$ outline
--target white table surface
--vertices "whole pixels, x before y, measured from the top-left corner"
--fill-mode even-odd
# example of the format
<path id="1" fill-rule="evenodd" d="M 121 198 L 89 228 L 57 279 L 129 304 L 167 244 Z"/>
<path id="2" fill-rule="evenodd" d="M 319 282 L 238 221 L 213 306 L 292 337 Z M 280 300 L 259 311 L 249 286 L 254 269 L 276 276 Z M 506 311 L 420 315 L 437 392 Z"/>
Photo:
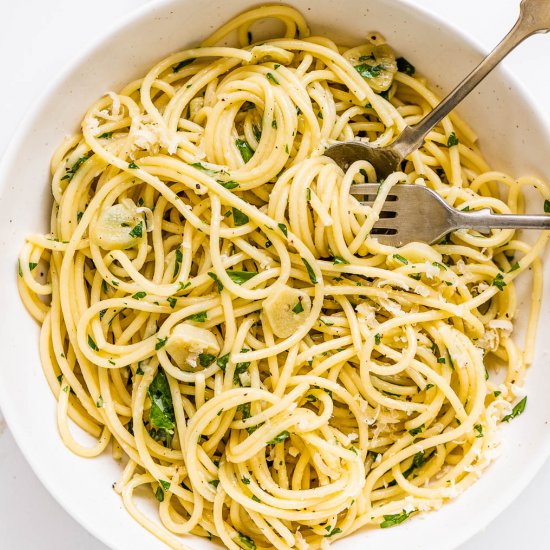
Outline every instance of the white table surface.
<path id="1" fill-rule="evenodd" d="M 16 126 L 42 88 L 84 45 L 130 10 L 143 4 L 148 0 L 94 0 L 88 3 L 81 0 L 0 0 L 0 20 L 3 24 L 0 33 L 0 102 L 2 114 L 0 129 L 0 156 L 5 149 Z M 105 546 L 79 526 L 52 498 L 33 473 L 15 443 L 0 413 L 0 548 L 8 550 L 70 550 L 106 550 Z M 550 548 L 550 528 L 547 519 L 550 515 L 550 460 L 531 484 L 512 505 L 482 532 L 460 548 L 460 550 L 484 550 L 489 547 L 505 550 L 524 548 L 531 550 L 545 550 Z M 412 0 L 456 24 L 489 50 L 514 22 L 519 0 Z M 528 88 L 550 123 L 550 36 L 534 36 L 509 57 L 506 63 Z"/>

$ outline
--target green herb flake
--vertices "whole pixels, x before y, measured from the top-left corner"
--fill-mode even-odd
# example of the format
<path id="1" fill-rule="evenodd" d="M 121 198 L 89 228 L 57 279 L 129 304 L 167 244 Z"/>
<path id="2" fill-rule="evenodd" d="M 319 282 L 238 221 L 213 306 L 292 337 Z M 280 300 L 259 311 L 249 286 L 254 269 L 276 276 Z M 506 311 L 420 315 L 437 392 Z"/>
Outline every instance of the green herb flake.
<path id="1" fill-rule="evenodd" d="M 514 406 L 511 414 L 506 415 L 503 419 L 503 421 L 508 422 L 523 413 L 525 409 L 527 401 L 527 396 L 526 396 Z"/>
<path id="2" fill-rule="evenodd" d="M 177 277 L 178 274 L 183 260 L 183 253 L 181 249 L 177 248 L 175 252 L 175 263 L 174 268 L 173 277 Z"/>
<path id="3" fill-rule="evenodd" d="M 355 69 L 362 77 L 370 79 L 378 77 L 382 72 L 386 68 L 380 64 L 373 66 L 366 63 L 362 63 L 354 67 Z"/>
<path id="4" fill-rule="evenodd" d="M 546 213 L 550 213 L 550 200 L 545 200 L 544 203 L 544 212 Z"/>
<path id="5" fill-rule="evenodd" d="M 498 273 L 494 279 L 491 285 L 497 287 L 500 291 L 504 291 L 503 290 L 506 285 L 506 283 L 502 274 Z"/>
<path id="6" fill-rule="evenodd" d="M 256 550 L 256 545 L 254 541 L 249 537 L 239 532 L 238 535 L 238 541 L 236 541 L 239 546 L 245 550 Z"/>
<path id="7" fill-rule="evenodd" d="M 410 76 L 414 75 L 416 71 L 415 66 L 411 64 L 408 60 L 403 57 L 400 57 L 396 59 L 397 64 L 397 68 L 399 72 L 402 72 Z"/>
<path id="8" fill-rule="evenodd" d="M 231 354 L 227 353 L 216 360 L 217 365 L 219 366 L 222 371 L 225 371 L 230 355 Z"/>
<path id="9" fill-rule="evenodd" d="M 208 276 L 216 283 L 217 290 L 220 294 L 223 289 L 224 289 L 224 285 L 223 284 L 218 277 L 214 272 L 207 272 Z"/>
<path id="10" fill-rule="evenodd" d="M 169 297 L 168 296 L 167 301 L 172 309 L 174 309 L 177 304 L 177 298 L 173 297 Z"/>
<path id="11" fill-rule="evenodd" d="M 99 348 L 94 340 L 91 335 L 88 335 L 88 344 L 91 349 L 95 351 L 99 351 Z"/>
<path id="12" fill-rule="evenodd" d="M 151 436 L 155 439 L 164 441 L 169 447 L 175 428 L 175 417 L 173 403 L 169 385 L 166 375 L 163 369 L 159 368 L 155 376 L 148 389 L 148 396 L 151 402 L 151 407 L 149 413 L 149 422 L 152 429 L 150 430 Z M 170 484 L 166 481 L 159 481 L 164 490 L 168 490 Z"/>
<path id="13" fill-rule="evenodd" d="M 145 297 L 146 297 L 147 293 L 143 291 L 139 291 L 137 292 L 131 296 L 133 299 L 140 300 Z"/>
<path id="14" fill-rule="evenodd" d="M 32 271 L 36 268 L 38 264 L 33 262 L 29 262 L 29 270 Z"/>
<path id="15" fill-rule="evenodd" d="M 382 339 L 382 335 L 380 333 L 376 333 L 378 334 L 375 334 L 375 344 L 378 345 L 380 344 Z"/>
<path id="16" fill-rule="evenodd" d="M 191 58 L 182 61 L 178 63 L 172 67 L 173 72 L 176 73 L 188 65 L 192 63 L 197 59 L 195 58 Z"/>
<path id="17" fill-rule="evenodd" d="M 475 425 L 474 426 L 474 430 L 478 432 L 478 433 L 475 438 L 479 438 L 483 437 L 483 428 L 481 424 L 477 424 Z"/>
<path id="18" fill-rule="evenodd" d="M 160 502 L 163 502 L 164 500 L 164 492 L 160 486 L 159 486 L 156 491 L 155 494 L 156 499 Z"/>
<path id="19" fill-rule="evenodd" d="M 324 325 L 329 326 L 333 326 L 334 324 L 335 323 L 326 320 L 321 317 L 319 319 Z"/>
<path id="20" fill-rule="evenodd" d="M 204 368 L 205 368 L 212 364 L 216 359 L 215 355 L 204 353 L 200 353 L 198 357 L 200 366 Z"/>
<path id="21" fill-rule="evenodd" d="M 256 502 L 261 503 L 261 501 L 256 495 L 252 495 L 251 498 L 252 500 Z"/>
<path id="22" fill-rule="evenodd" d="M 267 442 L 268 445 L 274 445 L 280 443 L 284 441 L 291 436 L 289 432 L 285 430 L 272 439 Z"/>
<path id="23" fill-rule="evenodd" d="M 271 124 L 272 128 L 277 129 L 277 121 L 274 119 L 273 119 Z"/>
<path id="24" fill-rule="evenodd" d="M 213 479 L 215 480 L 210 480 L 208 483 L 212 485 L 215 488 L 217 488 L 220 482 L 220 480 L 218 479 Z"/>
<path id="25" fill-rule="evenodd" d="M 104 401 L 101 395 L 100 394 L 96 402 L 96 407 L 98 408 L 102 408 L 104 403 Z"/>
<path id="26" fill-rule="evenodd" d="M 232 212 L 233 216 L 234 224 L 236 227 L 244 225 L 249 222 L 249 217 L 245 214 L 236 208 L 232 206 Z"/>
<path id="27" fill-rule="evenodd" d="M 133 162 L 132 162 L 128 164 L 128 168 L 131 169 L 138 169 L 139 167 L 138 165 Z"/>
<path id="28" fill-rule="evenodd" d="M 254 150 L 252 149 L 247 141 L 239 139 L 235 139 L 235 143 L 239 151 L 244 162 L 247 163 L 251 159 L 254 154 Z"/>
<path id="29" fill-rule="evenodd" d="M 155 345 L 155 350 L 159 350 L 165 346 L 167 341 L 168 337 L 166 337 L 162 339 L 161 338 L 157 338 L 157 342 Z"/>
<path id="30" fill-rule="evenodd" d="M 237 182 L 233 181 L 229 181 L 225 182 L 218 180 L 218 183 L 224 187 L 226 189 L 231 190 L 239 187 L 241 185 Z"/>
<path id="31" fill-rule="evenodd" d="M 324 528 L 329 532 L 325 535 L 324 536 L 325 538 L 329 538 L 337 534 L 342 533 L 342 531 L 340 528 L 336 527 L 332 529 L 330 525 L 329 527 L 328 525 Z"/>
<path id="32" fill-rule="evenodd" d="M 303 306 L 301 301 L 298 301 L 296 305 L 292 308 L 292 311 L 296 314 L 303 312 L 304 310 Z"/>
<path id="33" fill-rule="evenodd" d="M 509 273 L 519 269 L 520 267 L 520 265 L 518 261 L 516 261 L 511 267 L 509 271 Z"/>
<path id="34" fill-rule="evenodd" d="M 447 142 L 447 147 L 450 148 L 459 144 L 459 140 L 456 135 L 455 132 L 452 132 L 449 136 Z"/>
<path id="35" fill-rule="evenodd" d="M 498 390 L 497 390 L 493 392 L 493 394 L 495 398 L 501 395 L 502 392 Z"/>
<path id="36" fill-rule="evenodd" d="M 317 284 L 317 279 L 314 271 L 310 264 L 303 258 L 302 257 L 302 262 L 303 262 L 306 268 L 309 277 L 312 283 L 313 284 Z"/>
<path id="37" fill-rule="evenodd" d="M 408 260 L 402 256 L 398 254 L 393 254 L 393 258 L 402 263 L 406 265 L 408 265 Z"/>
<path id="38" fill-rule="evenodd" d="M 207 318 L 207 313 L 206 311 L 202 311 L 195 314 L 189 316 L 187 319 L 188 320 L 196 322 L 205 322 Z"/>
<path id="39" fill-rule="evenodd" d="M 241 285 L 252 278 L 259 273 L 250 271 L 240 271 L 227 269 L 226 272 L 232 281 L 239 285 Z"/>
<path id="40" fill-rule="evenodd" d="M 286 224 L 280 223 L 278 225 L 279 228 L 285 236 L 286 237 L 288 237 L 288 232 Z"/>
<path id="41" fill-rule="evenodd" d="M 250 479 L 246 477 L 243 476 L 241 479 L 241 481 L 244 483 L 242 484 L 249 485 L 250 483 Z"/>
<path id="42" fill-rule="evenodd" d="M 275 76 L 271 73 L 269 71 L 266 75 L 266 77 L 270 82 L 274 84 L 279 85 L 279 83 Z"/>
<path id="43" fill-rule="evenodd" d="M 130 236 L 134 238 L 141 238 L 143 235 L 143 226 L 142 222 L 139 222 L 129 233 Z"/>
<path id="44" fill-rule="evenodd" d="M 349 264 L 349 262 L 343 258 L 339 256 L 334 256 L 332 259 L 332 263 L 335 265 L 340 265 Z"/>
<path id="45" fill-rule="evenodd" d="M 405 521 L 409 517 L 412 512 L 406 512 L 404 509 L 401 514 L 384 515 L 384 521 L 380 525 L 381 528 L 388 528 L 399 524 Z"/>
<path id="46" fill-rule="evenodd" d="M 167 481 L 163 480 L 159 480 L 159 484 L 160 484 L 162 488 L 165 492 L 169 490 L 170 488 L 171 483 Z"/>
<path id="47" fill-rule="evenodd" d="M 424 431 L 425 425 L 423 424 L 414 429 L 409 430 L 409 433 L 414 436 L 418 435 L 420 433 Z"/>
<path id="48" fill-rule="evenodd" d="M 445 357 L 439 357 L 437 360 L 438 363 L 445 364 L 446 362 L 446 361 Z"/>
<path id="49" fill-rule="evenodd" d="M 71 166 L 71 167 L 61 179 L 62 180 L 67 180 L 70 182 L 82 164 L 87 161 L 90 157 L 90 155 L 85 155 L 81 157 Z"/>
<path id="50" fill-rule="evenodd" d="M 98 136 L 98 139 L 110 139 L 112 137 L 113 133 L 114 132 L 105 132 Z"/>

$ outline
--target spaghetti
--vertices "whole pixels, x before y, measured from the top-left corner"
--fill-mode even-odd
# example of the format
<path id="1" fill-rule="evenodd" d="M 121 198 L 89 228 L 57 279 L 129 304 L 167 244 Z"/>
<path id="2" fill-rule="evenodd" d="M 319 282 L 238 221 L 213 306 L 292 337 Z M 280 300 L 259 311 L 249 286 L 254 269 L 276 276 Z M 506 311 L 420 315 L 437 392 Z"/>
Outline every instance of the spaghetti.
<path id="1" fill-rule="evenodd" d="M 327 38 L 311 36 L 302 15 L 287 6 L 266 6 L 243 13 L 219 29 L 199 47 L 174 53 L 118 93 L 109 93 L 88 109 L 79 134 L 65 140 L 53 156 L 51 234 L 29 236 L 20 256 L 20 293 L 29 311 L 41 323 L 40 354 L 45 374 L 57 401 L 58 430 L 66 445 L 80 456 L 94 457 L 110 448 L 125 469 L 115 487 L 133 517 L 172 548 L 184 548 L 183 533 L 218 539 L 229 548 L 318 548 L 368 525 L 391 527 L 416 512 L 434 509 L 472 484 L 497 453 L 497 422 L 521 413 L 526 400 L 511 408 L 530 362 L 542 291 L 541 259 L 547 236 L 541 235 L 532 247 L 518 239 L 512 230 L 494 230 L 489 236 L 461 229 L 433 247 L 417 242 L 395 250 L 368 236 L 391 187 L 404 183 L 427 185 L 461 210 L 488 208 L 500 213 L 522 212 L 524 187 L 535 188 L 546 202 L 550 194 L 545 184 L 531 177 L 516 179 L 490 170 L 477 148 L 475 133 L 454 114 L 442 121 L 398 172 L 384 180 L 373 208 L 361 204 L 348 192 L 354 183 L 378 181 L 373 167 L 361 160 L 344 172 L 322 153 L 335 140 L 363 139 L 381 147 L 391 142 L 405 126 L 417 123 L 439 101 L 409 62 L 396 56 L 380 35 L 373 33 L 366 44 L 353 48 L 339 46 Z M 531 268 L 533 295 L 524 351 L 511 340 L 516 302 L 514 278 Z M 275 18 L 284 25 L 283 36 L 255 43 L 252 26 L 262 18 Z M 144 485 L 158 501 L 159 522 L 139 510 L 134 493 Z M 72 434 L 69 419 L 96 440 L 91 446 Z M 217 45 L 235 32 L 238 48 Z"/>

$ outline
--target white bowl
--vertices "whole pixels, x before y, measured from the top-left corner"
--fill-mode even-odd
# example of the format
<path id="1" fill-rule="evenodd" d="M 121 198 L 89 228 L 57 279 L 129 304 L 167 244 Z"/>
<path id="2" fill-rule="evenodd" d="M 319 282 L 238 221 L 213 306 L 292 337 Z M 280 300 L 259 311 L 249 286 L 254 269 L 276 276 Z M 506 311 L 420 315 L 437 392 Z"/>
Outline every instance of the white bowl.
<path id="1" fill-rule="evenodd" d="M 11 430 L 35 473 L 63 507 L 87 529 L 113 549 L 160 549 L 166 547 L 129 517 L 110 485 L 119 477 L 120 467 L 108 454 L 94 460 L 79 459 L 63 446 L 56 429 L 54 400 L 42 374 L 38 353 L 38 328 L 21 305 L 16 286 L 18 252 L 28 232 L 47 230 L 50 201 L 48 163 L 55 147 L 67 133 L 75 131 L 87 106 L 97 97 L 143 74 L 154 62 L 171 52 L 194 44 L 232 16 L 257 3 L 253 0 L 212 1 L 167 0 L 146 5 L 91 46 L 50 86 L 20 128 L 0 167 L 0 303 L 2 310 L 0 325 L 2 360 L 0 368 L 0 403 Z M 550 433 L 546 426 L 550 417 L 550 379 L 544 369 L 549 347 L 542 337 L 543 327 L 550 322 L 550 299 L 543 304 L 536 359 L 525 384 L 529 397 L 526 412 L 503 430 L 503 455 L 468 492 L 439 511 L 411 520 L 395 529 L 362 531 L 333 545 L 342 550 L 358 544 L 371 550 L 406 547 L 410 550 L 442 550 L 455 548 L 487 524 L 512 501 L 527 484 L 550 453 Z M 481 57 L 479 48 L 452 26 L 415 7 L 411 0 L 292 0 L 286 3 L 299 7 L 316 33 L 325 34 L 347 43 L 359 42 L 369 30 L 378 30 L 428 78 L 447 92 Z M 534 174 L 550 179 L 547 145 L 550 138 L 528 96 L 507 72 L 498 69 L 459 110 L 479 133 L 483 150 L 493 166 L 515 175 Z M 207 540 L 189 537 L 184 540 L 193 549 L 212 547 Z M 530 296 L 520 286 L 520 299 L 527 305 Z"/>

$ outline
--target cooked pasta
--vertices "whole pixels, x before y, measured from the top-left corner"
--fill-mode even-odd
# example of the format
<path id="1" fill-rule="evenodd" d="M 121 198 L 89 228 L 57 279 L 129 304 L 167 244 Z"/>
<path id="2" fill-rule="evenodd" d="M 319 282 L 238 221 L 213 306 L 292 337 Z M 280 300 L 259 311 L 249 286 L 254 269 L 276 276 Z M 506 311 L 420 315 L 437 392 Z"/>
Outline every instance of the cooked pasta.
<path id="1" fill-rule="evenodd" d="M 339 46 L 326 37 L 312 36 L 302 15 L 287 6 L 265 6 L 238 15 L 197 47 L 174 53 L 117 93 L 109 92 L 88 109 L 78 133 L 62 142 L 51 163 L 53 204 L 50 233 L 30 235 L 21 252 L 19 287 L 26 308 L 41 323 L 40 354 L 46 378 L 57 400 L 57 423 L 64 443 L 79 456 L 94 457 L 109 449 L 121 465 L 121 478 L 115 485 L 130 515 L 172 548 L 184 548 L 186 533 L 213 538 L 232 548 L 320 548 L 365 526 L 391 527 L 417 512 L 435 509 L 470 486 L 498 452 L 498 422 L 516 417 L 526 406 L 520 390 L 531 357 L 542 292 L 541 260 L 547 234 L 527 245 L 512 230 L 456 231 L 437 244 L 412 243 L 396 250 L 369 236 L 390 190 L 403 182 L 429 186 L 456 208 L 517 214 L 524 208 L 523 189 L 532 187 L 549 206 L 549 188 L 535 177 L 514 178 L 490 169 L 476 145 L 476 134 L 453 113 L 428 135 L 424 144 L 382 183 L 372 208 L 349 194 L 354 183 L 379 181 L 372 165 L 356 161 L 345 173 L 322 152 L 334 141 L 363 140 L 380 147 L 392 142 L 406 125 L 415 125 L 439 100 L 411 63 L 397 56 L 379 33 L 370 33 L 361 46 Z M 521 347 L 511 339 L 517 299 L 513 280 L 529 269 L 533 296 L 525 342 Z M 256 40 L 254 24 L 267 17 L 283 23 L 280 37 Z M 136 491 L 144 486 L 158 502 L 158 517 L 149 516 L 138 506 Z M 75 424 L 94 439 L 75 434 Z M 235 48 L 219 44 L 233 39 Z"/>

